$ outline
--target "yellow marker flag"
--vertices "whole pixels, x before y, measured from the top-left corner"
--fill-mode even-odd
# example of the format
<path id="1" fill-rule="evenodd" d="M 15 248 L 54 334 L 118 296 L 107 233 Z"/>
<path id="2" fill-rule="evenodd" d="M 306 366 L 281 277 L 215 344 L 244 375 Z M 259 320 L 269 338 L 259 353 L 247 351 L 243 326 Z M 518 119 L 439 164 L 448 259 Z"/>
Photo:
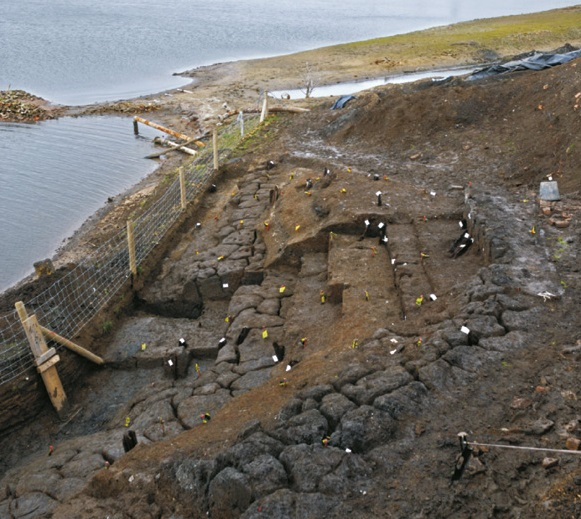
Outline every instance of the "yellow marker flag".
<path id="1" fill-rule="evenodd" d="M 268 338 L 268 332 L 265 328 L 262 333 L 262 338 L 264 339 Z"/>
<path id="2" fill-rule="evenodd" d="M 284 293 L 285 289 L 286 291 L 286 287 L 287 286 L 283 285 L 279 288 L 279 292 L 282 293 Z"/>
<path id="3" fill-rule="evenodd" d="M 141 345 L 141 349 L 143 352 L 146 348 L 146 343 L 142 343 Z"/>

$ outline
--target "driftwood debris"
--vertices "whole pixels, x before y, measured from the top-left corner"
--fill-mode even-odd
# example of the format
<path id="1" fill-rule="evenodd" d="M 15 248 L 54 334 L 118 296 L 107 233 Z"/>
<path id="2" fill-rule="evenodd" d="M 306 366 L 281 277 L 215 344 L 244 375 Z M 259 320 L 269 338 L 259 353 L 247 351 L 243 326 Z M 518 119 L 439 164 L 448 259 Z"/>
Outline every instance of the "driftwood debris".
<path id="1" fill-rule="evenodd" d="M 203 142 L 193 139 L 189 136 L 179 132 L 175 131 L 153 122 L 135 115 L 134 119 L 134 123 L 140 122 L 141 123 L 149 126 L 180 139 L 187 141 L 190 140 L 194 143 L 199 147 L 205 147 L 205 144 Z"/>
<path id="2" fill-rule="evenodd" d="M 148 155 L 144 158 L 150 159 L 154 159 L 173 151 L 180 151 L 194 156 L 197 155 L 197 151 L 191 149 L 186 146 L 197 140 L 197 139 L 194 138 L 187 140 L 183 144 L 176 143 L 166 139 L 164 140 L 153 140 L 157 143 L 167 147 L 167 148 L 162 151 L 156 152 Z"/>

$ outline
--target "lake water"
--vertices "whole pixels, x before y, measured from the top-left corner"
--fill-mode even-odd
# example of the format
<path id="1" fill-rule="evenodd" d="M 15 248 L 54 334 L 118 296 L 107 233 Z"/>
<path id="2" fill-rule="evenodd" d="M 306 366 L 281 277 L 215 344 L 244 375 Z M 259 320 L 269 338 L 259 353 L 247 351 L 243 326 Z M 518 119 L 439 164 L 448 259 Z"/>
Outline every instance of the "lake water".
<path id="1" fill-rule="evenodd" d="M 193 0 L 20 0 L 2 2 L 0 21 L 0 89 L 24 89 L 57 103 L 77 105 L 132 97 L 182 86 L 187 82 L 172 73 L 217 62 L 282 54 L 333 44 L 401 33 L 466 20 L 551 9 L 576 4 L 565 0 L 410 0 L 403 2 L 396 0 L 276 0 L 216 0 L 212 3 Z M 0 238 L 3 244 L 0 254 L 0 291 L 31 271 L 33 262 L 51 255 L 67 236 L 111 196 L 137 182 L 152 170 L 153 163 L 142 158 L 150 150 L 150 144 L 127 131 L 128 121 L 117 117 L 43 122 L 36 125 L 0 125 Z"/>
<path id="2" fill-rule="evenodd" d="M 90 216 L 103 206 L 109 197 L 126 190 L 156 169 L 156 162 L 142 158 L 153 150 L 151 139 L 160 132 L 140 125 L 140 136 L 134 136 L 132 119 L 119 117 L 93 117 L 89 118 L 66 118 L 34 124 L 0 124 L 0 234 L 2 245 L 0 252 L 0 289 L 4 289 L 30 273 L 34 262 L 47 257 Z"/>

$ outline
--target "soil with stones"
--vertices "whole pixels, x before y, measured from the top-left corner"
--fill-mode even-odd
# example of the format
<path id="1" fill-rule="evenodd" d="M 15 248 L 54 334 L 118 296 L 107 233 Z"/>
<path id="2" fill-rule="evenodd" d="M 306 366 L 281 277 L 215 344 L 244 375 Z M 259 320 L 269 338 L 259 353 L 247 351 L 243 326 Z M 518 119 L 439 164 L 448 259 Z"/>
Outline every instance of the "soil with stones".
<path id="1" fill-rule="evenodd" d="M 580 308 L 578 267 L 581 151 L 576 141 L 580 131 L 580 61 L 545 71 L 513 74 L 472 83 L 461 79 L 386 87 L 361 95 L 340 110 L 330 110 L 331 101 L 311 101 L 311 112 L 273 117 L 219 173 L 218 191 L 208 196 L 158 270 L 137 294 L 133 311 L 100 347 L 107 366 L 91 373 L 73 398 L 78 412 L 64 425 L 45 417 L 35 432 L 32 426 L 3 442 L 5 476 L 0 483 L 0 517 L 220 518 L 307 517 L 578 517 L 581 513 L 581 473 L 577 456 L 581 438 L 581 413 L 577 387 L 581 345 L 576 319 Z M 462 431 L 475 443 L 570 451 L 514 450 L 476 445 L 463 465 L 457 435 Z M 548 203 L 538 200 L 539 183 L 550 178 L 558 182 L 562 200 Z M 138 445 L 125 454 L 122 439 L 132 429 Z"/>

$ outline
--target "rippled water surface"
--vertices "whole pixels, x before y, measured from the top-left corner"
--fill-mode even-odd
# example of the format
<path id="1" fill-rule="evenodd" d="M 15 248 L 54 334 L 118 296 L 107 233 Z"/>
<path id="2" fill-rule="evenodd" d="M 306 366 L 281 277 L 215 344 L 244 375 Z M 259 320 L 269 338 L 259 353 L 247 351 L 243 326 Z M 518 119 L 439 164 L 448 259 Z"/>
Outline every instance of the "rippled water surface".
<path id="1" fill-rule="evenodd" d="M 157 131 L 140 126 L 140 137 L 134 136 L 132 119 L 117 117 L 94 117 L 90 118 L 67 118 L 35 124 L 0 124 L 0 242 L 3 246 L 0 250 L 0 291 L 31 272 L 33 263 L 48 256 L 90 216 L 105 204 L 108 197 L 126 190 L 156 168 L 156 162 L 142 158 L 152 151 L 151 139 Z"/>

